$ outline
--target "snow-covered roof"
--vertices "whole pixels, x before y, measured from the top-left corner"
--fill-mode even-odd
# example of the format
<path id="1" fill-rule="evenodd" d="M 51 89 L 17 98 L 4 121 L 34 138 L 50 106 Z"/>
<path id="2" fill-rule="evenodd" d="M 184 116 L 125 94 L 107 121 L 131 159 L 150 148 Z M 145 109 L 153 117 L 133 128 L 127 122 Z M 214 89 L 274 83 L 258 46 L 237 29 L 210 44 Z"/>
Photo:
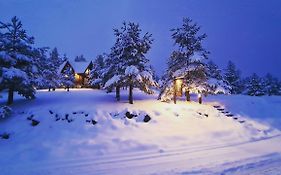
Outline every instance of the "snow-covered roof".
<path id="1" fill-rule="evenodd" d="M 76 73 L 84 73 L 86 69 L 89 65 L 91 62 L 91 61 L 80 62 L 70 61 L 69 62 L 73 68 Z"/>
<path id="2" fill-rule="evenodd" d="M 59 69 L 60 73 L 61 71 L 64 67 L 67 62 L 71 63 L 70 64 L 73 68 L 76 74 L 77 73 L 84 73 L 86 69 L 89 65 L 91 62 L 91 61 L 80 62 L 76 62 L 71 60 L 69 60 L 65 61 L 60 67 Z"/>

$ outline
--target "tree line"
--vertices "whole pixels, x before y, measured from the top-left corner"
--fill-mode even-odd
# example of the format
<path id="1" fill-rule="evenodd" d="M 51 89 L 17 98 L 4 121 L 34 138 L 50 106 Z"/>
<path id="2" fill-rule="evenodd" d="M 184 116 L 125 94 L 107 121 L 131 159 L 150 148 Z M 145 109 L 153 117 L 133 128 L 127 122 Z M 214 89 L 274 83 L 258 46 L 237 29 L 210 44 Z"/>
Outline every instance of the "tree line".
<path id="1" fill-rule="evenodd" d="M 36 89 L 41 88 L 54 88 L 59 86 L 63 86 L 67 87 L 72 86 L 73 78 L 71 70 L 66 72 L 65 75 L 59 73 L 59 66 L 67 59 L 66 55 L 60 56 L 57 49 L 55 48 L 51 50 L 47 47 L 43 47 L 39 48 L 34 46 L 34 37 L 29 36 L 23 28 L 21 21 L 17 17 L 13 17 L 9 23 L 0 22 L 0 91 L 7 89 L 8 91 L 8 95 L 7 104 L 9 105 L 13 103 L 14 95 L 14 91 L 28 99 L 32 99 L 35 98 Z"/>
<path id="2" fill-rule="evenodd" d="M 181 26 L 171 29 L 171 37 L 174 42 L 174 49 L 167 61 L 167 68 L 164 75 L 161 79 L 156 81 L 156 77 L 155 72 L 150 64 L 147 54 L 151 48 L 153 41 L 152 34 L 147 32 L 143 32 L 138 24 L 133 22 L 123 23 L 121 27 L 113 30 L 115 41 L 108 54 L 99 55 L 94 61 L 94 66 L 89 78 L 92 86 L 106 89 L 108 92 L 115 91 L 117 101 L 120 101 L 120 89 L 124 87 L 128 87 L 128 97 L 129 103 L 133 103 L 133 88 L 137 88 L 151 95 L 155 89 L 160 89 L 159 99 L 163 101 L 167 101 L 171 100 L 174 93 L 174 80 L 180 78 L 184 81 L 181 88 L 183 89 L 187 100 L 190 100 L 190 93 L 200 93 L 213 94 L 222 93 L 256 95 L 280 95 L 281 89 L 280 80 L 269 74 L 262 78 L 255 74 L 246 78 L 241 78 L 240 72 L 236 67 L 233 62 L 229 62 L 225 70 L 221 71 L 215 63 L 211 61 L 208 62 L 209 51 L 204 48 L 203 43 L 207 37 L 206 33 L 201 33 L 201 27 L 189 18 L 184 18 L 182 22 Z M 0 22 L 0 91 L 7 89 L 8 93 L 7 104 L 12 104 L 14 91 L 25 97 L 31 99 L 35 97 L 36 89 L 41 88 L 47 88 L 50 90 L 57 87 L 62 87 L 69 88 L 74 86 L 74 70 L 67 68 L 62 75 L 59 71 L 59 66 L 68 59 L 66 55 L 61 56 L 56 48 L 52 49 L 45 47 L 37 48 L 34 44 L 34 37 L 30 37 L 23 28 L 21 21 L 17 17 L 13 17 L 9 23 Z M 87 59 L 82 55 L 75 58 L 76 61 L 84 61 Z"/>

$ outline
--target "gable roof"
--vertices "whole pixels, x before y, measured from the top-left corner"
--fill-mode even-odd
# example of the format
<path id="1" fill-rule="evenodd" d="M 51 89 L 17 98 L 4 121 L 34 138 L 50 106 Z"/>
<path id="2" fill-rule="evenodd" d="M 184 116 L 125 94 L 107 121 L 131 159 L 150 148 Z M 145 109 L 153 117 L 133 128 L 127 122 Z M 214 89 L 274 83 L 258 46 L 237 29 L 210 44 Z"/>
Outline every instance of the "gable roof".
<path id="1" fill-rule="evenodd" d="M 77 73 L 84 73 L 88 67 L 90 65 L 91 61 L 81 62 L 69 61 L 69 62 L 73 68 L 76 74 Z"/>
<path id="2" fill-rule="evenodd" d="M 72 67 L 74 69 L 75 73 L 84 73 L 88 67 L 92 62 L 92 61 L 81 62 L 77 62 L 69 60 L 65 61 L 59 68 L 60 73 L 68 62 Z"/>

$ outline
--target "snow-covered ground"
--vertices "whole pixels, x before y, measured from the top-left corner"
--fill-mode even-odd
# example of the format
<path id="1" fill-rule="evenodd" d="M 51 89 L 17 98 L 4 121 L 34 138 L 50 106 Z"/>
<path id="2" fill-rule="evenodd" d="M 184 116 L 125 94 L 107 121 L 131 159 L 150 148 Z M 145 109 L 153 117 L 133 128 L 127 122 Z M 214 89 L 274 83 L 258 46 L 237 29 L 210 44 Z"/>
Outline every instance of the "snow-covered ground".
<path id="1" fill-rule="evenodd" d="M 104 91 L 87 89 L 76 89 L 69 92 L 60 89 L 54 92 L 37 91 L 37 99 L 29 101 L 16 96 L 15 104 L 13 106 L 13 115 L 9 118 L 0 120 L 0 133 L 10 133 L 10 139 L 0 139 L 0 174 L 9 175 L 52 175 L 77 174 L 81 175 L 102 174 L 247 174 L 280 174 L 281 170 L 281 121 L 281 97 L 216 96 L 211 96 L 204 100 L 202 105 L 195 102 L 188 102 L 180 101 L 176 104 L 160 102 L 156 100 L 156 95 L 149 96 L 134 90 L 134 105 L 127 104 L 127 92 L 122 91 L 121 102 L 115 102 L 113 93 L 107 95 Z M 130 119 L 125 117 L 127 111 L 134 116 Z M 31 126 L 32 120 L 41 122 L 35 126 Z M 143 122 L 146 115 L 152 119 L 148 122 Z M 5 93 L 2 98 L 0 103 L 4 103 Z"/>

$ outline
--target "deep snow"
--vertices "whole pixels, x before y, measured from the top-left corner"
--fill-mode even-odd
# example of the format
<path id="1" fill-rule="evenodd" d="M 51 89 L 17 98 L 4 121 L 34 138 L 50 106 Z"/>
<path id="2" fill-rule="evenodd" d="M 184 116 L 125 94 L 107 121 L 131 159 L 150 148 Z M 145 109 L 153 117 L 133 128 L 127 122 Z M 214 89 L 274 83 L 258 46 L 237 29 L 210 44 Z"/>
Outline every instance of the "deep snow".
<path id="1" fill-rule="evenodd" d="M 0 120 L 0 134 L 6 132 L 11 134 L 8 140 L 0 139 L 0 174 L 10 175 L 22 174 L 30 175 L 93 174 L 225 174 L 260 172 L 280 172 L 281 158 L 281 142 L 280 131 L 274 128 L 280 128 L 281 97 L 216 96 L 211 96 L 204 100 L 202 106 L 196 102 L 188 102 L 180 101 L 176 104 L 160 102 L 156 100 L 156 95 L 149 96 L 135 90 L 134 95 L 135 103 L 131 105 L 127 103 L 127 92 L 121 91 L 122 102 L 115 102 L 113 93 L 107 95 L 104 91 L 87 89 L 74 89 L 69 92 L 58 90 L 54 92 L 42 91 L 37 91 L 37 99 L 28 101 L 18 97 L 12 107 L 14 111 L 12 117 Z M 235 116 L 228 117 L 212 106 L 217 105 Z M 139 116 L 132 119 L 123 118 L 127 111 Z M 145 124 L 142 119 L 147 114 L 153 119 Z M 31 121 L 27 117 L 40 122 L 37 126 L 31 126 Z M 98 121 L 95 125 L 88 121 Z M 67 116 L 67 120 L 61 120 Z"/>

